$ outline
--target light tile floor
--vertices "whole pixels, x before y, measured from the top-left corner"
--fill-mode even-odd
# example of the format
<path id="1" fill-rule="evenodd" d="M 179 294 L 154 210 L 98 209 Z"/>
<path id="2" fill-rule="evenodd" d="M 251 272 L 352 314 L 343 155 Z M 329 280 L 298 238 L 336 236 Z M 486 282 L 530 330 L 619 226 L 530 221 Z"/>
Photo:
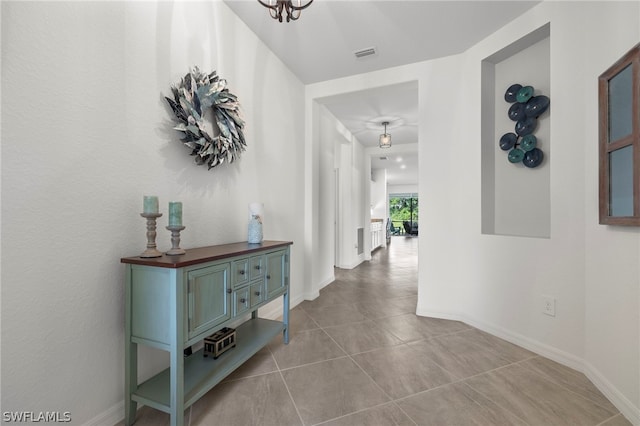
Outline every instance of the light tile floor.
<path id="1" fill-rule="evenodd" d="M 320 291 L 320 297 L 313 301 L 305 301 L 291 311 L 291 337 L 289 345 L 283 345 L 281 337 L 277 338 L 185 412 L 185 426 L 259 426 L 317 425 L 346 426 L 365 425 L 380 426 L 453 425 L 588 425 L 621 426 L 630 424 L 584 375 L 533 353 L 460 322 L 415 316 L 417 296 L 417 238 L 394 237 L 388 249 L 378 249 L 371 260 L 352 270 L 336 270 L 336 281 Z M 137 426 L 169 424 L 168 415 L 144 406 L 138 413 Z"/>

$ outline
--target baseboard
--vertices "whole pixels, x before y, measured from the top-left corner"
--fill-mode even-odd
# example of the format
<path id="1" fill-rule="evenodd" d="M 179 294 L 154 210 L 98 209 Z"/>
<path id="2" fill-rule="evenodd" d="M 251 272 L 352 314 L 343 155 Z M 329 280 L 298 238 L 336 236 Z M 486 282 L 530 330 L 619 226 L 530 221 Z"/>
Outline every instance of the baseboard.
<path id="1" fill-rule="evenodd" d="M 462 319 L 463 315 L 457 314 L 453 314 L 450 312 L 446 312 L 436 311 L 429 309 L 424 309 L 418 306 L 416 310 L 416 315 L 426 317 L 450 320 L 461 321 L 466 322 L 466 319 Z"/>
<path id="2" fill-rule="evenodd" d="M 318 290 L 315 290 L 317 291 L 307 293 L 306 292 L 302 298 L 304 300 L 310 300 L 308 301 L 314 300 L 320 296 L 318 295 L 320 295 Z"/>
<path id="3" fill-rule="evenodd" d="M 633 425 L 640 425 L 640 407 L 635 407 L 631 401 L 627 398 L 614 386 L 593 366 L 585 360 L 583 372 L 589 379 L 625 417 Z"/>
<path id="4" fill-rule="evenodd" d="M 318 283 L 317 290 L 310 292 L 306 293 L 298 298 L 300 299 L 295 305 L 292 303 L 291 307 L 292 307 L 302 302 L 304 300 L 310 300 L 308 301 L 314 300 L 320 296 L 319 291 L 328 285 L 335 281 L 335 276 L 331 274 L 331 276 L 322 281 Z"/>
<path id="5" fill-rule="evenodd" d="M 640 425 L 640 407 L 635 406 L 593 366 L 585 360 L 574 355 L 525 336 L 495 325 L 477 320 L 462 314 L 435 311 L 427 309 L 418 309 L 416 314 L 422 316 L 461 321 L 476 328 L 529 350 L 540 355 L 583 373 L 633 425 Z"/>
<path id="6" fill-rule="evenodd" d="M 511 331 L 499 326 L 467 318 L 466 323 L 472 326 L 495 336 L 503 339 L 561 364 L 581 372 L 584 370 L 584 360 L 570 353 L 566 352 L 523 335 Z"/>
<path id="7" fill-rule="evenodd" d="M 332 274 L 332 275 L 321 281 L 318 285 L 318 289 L 321 290 L 328 285 L 335 281 L 335 275 Z"/>
<path id="8" fill-rule="evenodd" d="M 82 425 L 85 426 L 112 426 L 124 420 L 124 412 L 125 408 L 123 400 L 92 419 Z"/>
<path id="9" fill-rule="evenodd" d="M 290 302 L 290 309 L 292 309 L 294 308 L 305 300 L 304 296 L 300 295 L 300 296 L 291 299 Z"/>

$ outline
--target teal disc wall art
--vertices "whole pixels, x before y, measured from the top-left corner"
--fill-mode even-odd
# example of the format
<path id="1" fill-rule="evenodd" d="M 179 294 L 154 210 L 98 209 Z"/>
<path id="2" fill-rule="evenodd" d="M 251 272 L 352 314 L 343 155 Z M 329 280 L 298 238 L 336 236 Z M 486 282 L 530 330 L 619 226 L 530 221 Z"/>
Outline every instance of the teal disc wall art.
<path id="1" fill-rule="evenodd" d="M 525 154 L 522 150 L 518 148 L 514 148 L 509 152 L 508 157 L 509 162 L 513 163 L 517 163 L 521 162 L 524 158 Z"/>
<path id="2" fill-rule="evenodd" d="M 499 145 L 502 150 L 507 151 L 512 149 L 515 145 L 517 141 L 518 136 L 514 133 L 505 133 L 501 138 L 499 142 Z"/>
<path id="3" fill-rule="evenodd" d="M 526 152 L 528 152 L 536 148 L 537 142 L 537 138 L 532 134 L 528 134 L 523 137 L 520 143 L 520 147 Z"/>
<path id="4" fill-rule="evenodd" d="M 535 96 L 535 90 L 533 86 L 515 83 L 509 86 L 505 91 L 504 98 L 506 102 L 512 104 L 509 108 L 507 114 L 510 120 L 515 121 L 514 131 L 502 135 L 498 144 L 501 150 L 508 151 L 508 161 L 514 164 L 521 163 L 528 168 L 538 167 L 543 161 L 544 157 L 543 151 L 538 146 L 538 141 L 534 133 L 537 127 L 539 117 L 548 110 L 550 103 L 549 97 L 542 95 Z"/>

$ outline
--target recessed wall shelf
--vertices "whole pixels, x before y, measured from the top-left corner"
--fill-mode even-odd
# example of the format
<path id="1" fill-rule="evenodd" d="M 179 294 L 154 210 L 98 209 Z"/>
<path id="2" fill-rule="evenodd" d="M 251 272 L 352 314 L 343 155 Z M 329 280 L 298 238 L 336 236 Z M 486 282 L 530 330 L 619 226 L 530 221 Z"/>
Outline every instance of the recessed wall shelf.
<path id="1" fill-rule="evenodd" d="M 546 154 L 542 164 L 532 170 L 521 164 L 511 164 L 504 159 L 504 153 L 499 146 L 500 136 L 514 130 L 514 124 L 504 112 L 510 106 L 504 99 L 505 90 L 515 82 L 525 83 L 551 98 L 550 75 L 550 24 L 546 24 L 493 54 L 482 61 L 481 90 L 481 118 L 482 124 L 481 137 L 482 219 L 482 234 L 546 238 L 550 238 L 551 211 L 550 206 L 550 170 L 552 146 L 550 135 L 550 124 L 551 114 L 546 114 L 539 120 L 536 132 L 537 144 Z"/>

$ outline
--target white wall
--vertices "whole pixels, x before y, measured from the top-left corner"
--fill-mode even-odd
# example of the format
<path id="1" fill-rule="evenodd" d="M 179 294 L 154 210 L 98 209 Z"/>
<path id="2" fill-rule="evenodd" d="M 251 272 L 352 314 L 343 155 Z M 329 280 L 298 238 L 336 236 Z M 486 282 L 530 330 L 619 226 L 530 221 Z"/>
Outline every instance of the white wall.
<path id="1" fill-rule="evenodd" d="M 341 233 L 340 238 L 340 262 L 337 266 L 347 269 L 353 268 L 361 263 L 370 253 L 370 211 L 368 207 L 370 203 L 370 197 L 368 185 L 370 173 L 365 166 L 363 146 L 353 137 L 350 143 L 341 145 L 340 178 L 339 186 L 340 210 Z M 364 228 L 363 253 L 358 254 L 357 228 Z"/>
<path id="2" fill-rule="evenodd" d="M 350 269 L 356 266 L 364 260 L 370 248 L 369 234 L 370 230 L 370 210 L 364 207 L 370 205 L 369 183 L 370 169 L 370 162 L 366 162 L 363 146 L 329 111 L 322 103 L 322 99 L 312 100 L 307 96 L 306 118 L 307 122 L 305 181 L 308 188 L 305 192 L 305 258 L 308 265 L 304 291 L 305 298 L 311 300 L 319 296 L 319 290 L 334 280 L 333 266 Z M 364 254 L 357 255 L 357 227 L 365 227 L 365 241 Z M 333 219 L 337 210 L 338 240 L 334 240 L 335 233 Z M 336 210 L 335 202 L 339 203 Z"/>
<path id="3" fill-rule="evenodd" d="M 386 220 L 389 216 L 388 209 L 387 184 L 387 176 L 386 169 L 372 169 L 372 178 L 370 186 L 371 207 L 371 218 L 383 219 L 386 227 Z"/>
<path id="4" fill-rule="evenodd" d="M 393 194 L 417 194 L 419 190 L 419 188 L 417 184 L 415 185 L 388 185 L 388 189 L 387 190 L 388 194 L 392 195 Z"/>
<path id="5" fill-rule="evenodd" d="M 343 145 L 349 147 L 351 135 L 335 118 L 324 105 L 318 105 L 319 119 L 318 147 L 319 155 L 319 203 L 316 212 L 318 224 L 317 245 L 314 249 L 314 282 L 318 284 L 318 290 L 335 280 L 334 273 L 336 242 L 336 201 L 337 197 L 336 190 L 336 168 L 340 173 L 340 153 Z M 344 249 L 337 251 L 343 253 Z M 342 206 L 343 202 L 338 204 Z"/>
<path id="6" fill-rule="evenodd" d="M 371 172 L 371 163 L 366 155 L 363 145 L 354 138 L 352 145 L 352 162 L 351 166 L 352 176 L 352 186 L 349 200 L 353 207 L 352 215 L 354 228 L 349 234 L 354 241 L 355 250 L 354 255 L 355 262 L 350 262 L 351 267 L 355 267 L 366 259 L 370 259 L 371 251 L 370 224 L 371 215 L 370 206 L 371 202 L 369 189 Z M 363 247 L 357 246 L 358 242 L 357 233 L 357 228 L 363 228 Z"/>
<path id="7" fill-rule="evenodd" d="M 633 227 L 608 226 L 598 225 L 598 194 L 596 190 L 598 183 L 598 117 L 596 80 L 599 75 L 640 41 L 640 2 L 629 4 L 619 4 L 606 7 L 592 6 L 583 10 L 586 19 L 592 22 L 600 22 L 604 19 L 615 24 L 596 28 L 588 34 L 580 64 L 586 77 L 575 89 L 585 93 L 585 118 L 583 122 L 586 126 L 585 175 L 582 183 L 585 187 L 585 242 L 586 248 L 585 267 L 585 336 L 584 359 L 590 376 L 594 382 L 614 387 L 617 392 L 613 396 L 632 408 L 624 411 L 633 424 L 640 424 L 640 229 Z M 570 11 L 563 10 L 577 32 L 578 23 L 568 17 Z M 563 78 L 569 78 L 570 72 L 565 69 Z M 597 49 L 598 55 L 592 55 L 592 49 Z"/>
<path id="8" fill-rule="evenodd" d="M 265 239 L 292 240 L 292 304 L 302 300 L 304 270 L 303 183 L 304 85 L 220 2 L 2 2 L 2 411 L 71 411 L 74 425 L 89 422 L 113 424 L 123 416 L 124 269 L 118 259 L 143 252 L 146 242 L 144 221 L 140 216 L 143 194 L 158 194 L 164 214 L 159 223 L 158 244 L 162 251 L 170 248 L 170 236 L 165 230 L 168 200 L 183 201 L 185 226 L 181 244 L 184 248 L 246 240 L 247 203 L 254 200 L 265 203 Z M 195 166 L 172 127 L 174 119 L 162 96 L 195 64 L 205 71 L 217 70 L 240 100 L 245 116 L 248 148 L 237 163 L 210 170 Z M 166 365 L 166 358 L 157 352 L 140 350 L 141 377 Z"/>
<path id="9" fill-rule="evenodd" d="M 433 217 L 431 211 L 421 212 L 421 231 L 434 232 L 446 228 L 447 238 L 421 240 L 420 284 L 418 312 L 422 314 L 459 318 L 585 372 L 633 423 L 640 423 L 639 319 L 640 301 L 639 247 L 638 230 L 631 228 L 599 226 L 597 216 L 597 134 L 597 76 L 640 39 L 639 3 L 551 2 L 540 5 L 477 45 L 459 58 L 440 61 L 436 79 L 444 74 L 453 75 L 460 83 L 456 95 L 433 87 L 430 98 L 443 109 L 458 111 L 453 117 L 436 116 L 427 132 L 429 140 L 436 136 L 458 142 L 440 150 L 439 155 L 457 159 L 447 164 L 449 176 L 441 183 L 455 196 L 443 198 L 429 188 L 422 190 L 433 175 L 421 174 L 421 200 L 430 200 L 451 214 Z M 550 240 L 480 235 L 479 163 L 480 127 L 477 114 L 473 120 L 463 119 L 475 113 L 479 106 L 477 99 L 464 94 L 480 92 L 479 61 L 551 21 L 550 60 L 551 136 L 551 236 Z M 557 314 L 552 318 L 541 313 L 544 293 L 557 298 Z M 429 170 L 434 155 L 421 152 L 421 170 Z M 465 137 L 446 128 L 460 127 L 466 121 Z M 458 259 L 465 259 L 465 268 L 456 268 Z M 428 108 L 428 114 L 439 113 Z"/>
<path id="10" fill-rule="evenodd" d="M 585 372 L 632 423 L 640 423 L 640 239 L 635 228 L 599 226 L 597 222 L 597 76 L 640 40 L 640 2 L 544 2 L 461 55 L 310 85 L 306 87 L 307 100 L 413 80 L 419 80 L 420 144 L 419 196 L 421 204 L 434 207 L 420 210 L 420 238 L 419 289 L 418 314 L 460 319 Z M 482 60 L 549 22 L 551 26 L 550 53 L 551 109 L 550 214 L 551 238 L 547 239 L 481 235 L 481 134 L 480 105 Z M 556 317 L 542 315 L 542 294 L 552 295 L 558 300 Z"/>

